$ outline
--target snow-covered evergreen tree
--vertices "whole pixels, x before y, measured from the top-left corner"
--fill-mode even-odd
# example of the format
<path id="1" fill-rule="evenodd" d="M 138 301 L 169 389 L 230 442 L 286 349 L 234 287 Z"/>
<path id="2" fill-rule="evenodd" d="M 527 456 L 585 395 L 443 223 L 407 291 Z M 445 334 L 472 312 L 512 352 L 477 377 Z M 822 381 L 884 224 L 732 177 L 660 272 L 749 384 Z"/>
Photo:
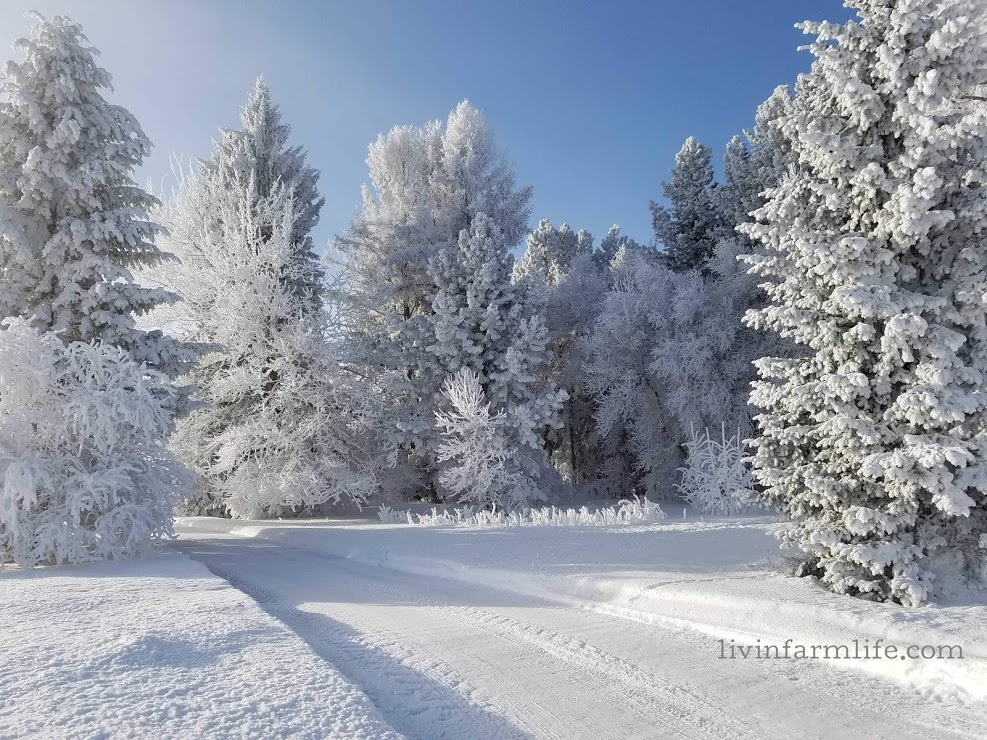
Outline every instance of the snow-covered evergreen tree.
<path id="1" fill-rule="evenodd" d="M 258 78 L 241 111 L 241 129 L 224 129 L 211 157 L 203 162 L 203 170 L 209 179 L 220 182 L 227 188 L 241 191 L 244 184 L 253 180 L 255 197 L 260 205 L 265 203 L 281 189 L 291 189 L 295 216 L 289 242 L 291 253 L 291 290 L 311 304 L 309 310 L 316 311 L 320 308 L 324 288 L 319 258 L 315 253 L 311 232 L 318 223 L 320 212 L 325 200 L 318 191 L 319 171 L 307 165 L 305 148 L 288 144 L 292 127 L 283 121 L 280 109 L 272 100 L 269 88 L 262 78 Z"/>
<path id="2" fill-rule="evenodd" d="M 169 228 L 168 247 L 182 258 L 182 264 L 155 276 L 178 289 L 183 299 L 177 310 L 164 318 L 171 327 L 213 347 L 191 376 L 204 405 L 179 422 L 171 444 L 198 476 L 195 496 L 185 507 L 189 513 L 253 517 L 294 513 L 345 500 L 365 501 L 375 490 L 373 446 L 360 422 L 366 402 L 341 376 L 327 339 L 327 313 L 310 311 L 310 296 L 297 292 L 296 272 L 310 269 L 298 260 L 292 239 L 297 230 L 290 191 L 279 188 L 259 199 L 251 181 L 236 189 L 226 180 L 193 174 L 167 203 L 160 219 Z"/>
<path id="3" fill-rule="evenodd" d="M 626 235 L 621 235 L 621 226 L 613 225 L 600 243 L 600 248 L 593 252 L 593 256 L 600 270 L 606 272 L 620 253 L 629 254 L 643 251 L 645 247 Z"/>
<path id="4" fill-rule="evenodd" d="M 429 268 L 436 290 L 427 324 L 432 342 L 425 348 L 441 383 L 465 367 L 475 372 L 486 400 L 503 419 L 499 422 L 500 433 L 508 435 L 505 445 L 512 449 L 510 457 L 517 469 L 513 472 L 529 482 L 508 495 L 514 504 L 526 504 L 539 494 L 538 480 L 548 472 L 543 445 L 544 431 L 561 425 L 557 414 L 566 396 L 547 378 L 549 336 L 544 321 L 541 295 L 510 279 L 514 261 L 496 224 L 484 214 L 478 214 L 471 229 L 462 231 L 456 251 L 444 251 L 431 260 Z M 441 396 L 430 407 L 430 411 L 441 403 Z"/>
<path id="5" fill-rule="evenodd" d="M 515 280 L 537 280 L 547 286 L 558 284 L 569 271 L 574 260 L 580 255 L 592 253 L 592 235 L 582 230 L 575 233 L 567 223 L 557 229 L 547 220 L 542 220 L 526 240 L 526 249 L 514 271 Z"/>
<path id="6" fill-rule="evenodd" d="M 724 183 L 717 188 L 718 204 L 724 226 L 730 233 L 740 224 L 752 221 L 751 213 L 762 206 L 766 200 L 765 191 L 777 185 L 787 170 L 792 158 L 791 147 L 778 124 L 791 106 L 791 90 L 786 86 L 779 86 L 766 101 L 757 108 L 754 128 L 745 132 L 744 137 L 734 136 L 728 144 L 724 158 Z"/>
<path id="7" fill-rule="evenodd" d="M 88 46 L 80 26 L 63 16 L 49 21 L 36 14 L 31 36 L 16 43 L 24 59 L 7 63 L 0 76 L 0 315 L 23 317 L 40 330 L 54 330 L 65 342 L 97 340 L 126 350 L 134 360 L 176 377 L 193 363 L 197 353 L 157 330 L 145 331 L 136 327 L 135 318 L 176 299 L 173 293 L 138 283 L 131 271 L 160 263 L 166 256 L 152 243 L 160 228 L 147 217 L 156 200 L 134 183 L 133 174 L 151 147 L 135 118 L 124 108 L 108 103 L 101 93 L 110 88 L 110 75 L 95 63 L 96 50 Z"/>
<path id="8" fill-rule="evenodd" d="M 188 472 L 168 451 L 165 442 L 173 426 L 171 402 L 176 391 L 167 377 L 133 361 L 123 349 L 97 342 L 72 342 L 66 346 L 54 332 L 37 330 L 21 320 L 9 320 L 0 326 L 0 564 L 13 562 L 25 567 L 53 563 L 75 563 L 140 556 L 155 542 L 172 536 L 172 501 L 184 495 L 190 482 Z"/>
<path id="9" fill-rule="evenodd" d="M 517 444 L 507 414 L 503 409 L 494 410 L 484 391 L 478 373 L 465 367 L 455 374 L 448 377 L 442 389 L 448 405 L 436 412 L 437 422 L 442 431 L 442 439 L 437 458 L 443 468 L 439 479 L 444 488 L 451 492 L 456 501 L 511 510 L 523 509 L 542 497 L 538 482 L 527 470 L 526 450 Z"/>
<path id="10" fill-rule="evenodd" d="M 332 259 L 339 274 L 338 286 L 343 318 L 350 330 L 347 358 L 349 367 L 381 390 L 385 398 L 379 423 L 392 464 L 406 473 L 405 493 L 432 493 L 434 486 L 436 394 L 443 378 L 428 370 L 435 365 L 425 349 L 436 286 L 429 273 L 429 265 L 440 253 L 457 251 L 461 231 L 471 229 L 481 212 L 491 219 L 509 250 L 519 243 L 526 231 L 531 189 L 516 187 L 513 169 L 496 145 L 489 125 L 479 111 L 464 100 L 450 115 L 445 124 L 437 121 L 422 127 L 396 127 L 373 143 L 368 156 L 371 184 L 364 189 L 364 208 L 346 232 L 334 241 Z"/>
<path id="11" fill-rule="evenodd" d="M 963 0 L 858 1 L 859 20 L 842 24 L 804 23 L 803 30 L 815 35 L 813 70 L 798 81 L 792 110 L 781 121 L 782 132 L 792 143 L 797 162 L 746 230 L 769 252 L 748 259 L 767 280 L 771 305 L 749 315 L 751 325 L 771 329 L 807 348 L 806 358 L 762 360 L 753 402 L 762 409 L 753 463 L 768 500 L 793 519 L 787 538 L 806 554 L 802 573 L 815 574 L 833 591 L 910 604 L 921 603 L 935 586 L 934 573 L 962 564 L 970 575 L 984 572 L 983 534 L 987 531 L 987 482 L 985 438 L 985 295 L 987 291 L 985 152 L 987 113 L 969 98 L 987 82 L 987 52 L 981 3 Z"/>
<path id="12" fill-rule="evenodd" d="M 677 154 L 670 181 L 663 184 L 664 195 L 670 203 L 670 209 L 651 201 L 652 221 L 657 240 L 664 248 L 664 258 L 673 269 L 680 271 L 700 267 L 711 258 L 717 241 L 725 234 L 719 217 L 711 157 L 711 149 L 690 136 Z"/>

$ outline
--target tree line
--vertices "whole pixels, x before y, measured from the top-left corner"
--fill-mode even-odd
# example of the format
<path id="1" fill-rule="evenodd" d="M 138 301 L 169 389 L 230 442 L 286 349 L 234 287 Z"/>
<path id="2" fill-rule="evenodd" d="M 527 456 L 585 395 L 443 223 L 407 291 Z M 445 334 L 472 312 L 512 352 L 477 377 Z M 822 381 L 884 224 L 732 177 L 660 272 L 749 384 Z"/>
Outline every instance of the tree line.
<path id="1" fill-rule="evenodd" d="M 338 504 L 425 500 L 519 509 L 573 495 L 666 497 L 713 459 L 697 440 L 735 452 L 731 480 L 751 480 L 750 494 L 790 520 L 784 539 L 802 552 L 801 571 L 840 593 L 919 604 L 955 574 L 972 580 L 987 575 L 986 397 L 987 269 L 985 171 L 987 52 L 980 10 L 968 0 L 910 3 L 858 0 L 855 22 L 803 24 L 814 59 L 811 71 L 777 90 L 756 110 L 751 128 L 728 142 L 717 182 L 712 149 L 689 137 L 651 209 L 654 236 L 641 244 L 614 226 L 604 237 L 542 220 L 529 232 L 532 188 L 521 185 L 482 112 L 464 100 L 442 121 L 393 128 L 370 144 L 361 210 L 320 259 L 311 235 L 324 202 L 313 170 L 262 79 L 242 107 L 240 128 L 222 131 L 209 157 L 184 168 L 170 193 L 151 195 L 132 180 L 150 145 L 132 114 L 102 97 L 110 82 L 76 22 L 40 17 L 0 80 L 0 310 L 0 435 L 0 560 L 27 564 L 131 555 L 170 532 L 173 505 L 186 514 L 252 517 L 316 514 Z"/>

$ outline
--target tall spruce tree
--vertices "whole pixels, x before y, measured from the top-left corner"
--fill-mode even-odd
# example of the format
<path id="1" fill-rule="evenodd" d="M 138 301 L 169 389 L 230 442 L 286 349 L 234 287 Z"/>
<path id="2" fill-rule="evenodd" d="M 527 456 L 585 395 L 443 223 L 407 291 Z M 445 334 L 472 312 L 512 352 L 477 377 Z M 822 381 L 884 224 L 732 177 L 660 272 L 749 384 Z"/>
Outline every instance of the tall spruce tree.
<path id="1" fill-rule="evenodd" d="M 136 361 L 176 377 L 195 361 L 196 352 L 159 332 L 137 329 L 136 318 L 177 298 L 172 292 L 139 284 L 131 271 L 159 264 L 166 256 L 153 242 L 161 228 L 147 217 L 156 200 L 133 182 L 133 174 L 152 146 L 134 117 L 125 108 L 108 103 L 101 93 L 110 88 L 111 75 L 95 63 L 97 50 L 88 45 L 80 25 L 63 16 L 48 20 L 35 13 L 31 36 L 16 43 L 24 59 L 7 63 L 0 78 L 0 287 L 0 317 L 21 316 L 37 329 L 56 331 L 64 342 L 99 340 L 123 349 Z"/>
<path id="2" fill-rule="evenodd" d="M 763 359 L 752 402 L 765 410 L 759 417 L 753 464 L 767 498 L 793 520 L 785 538 L 804 552 L 802 573 L 816 575 L 834 591 L 913 605 L 924 601 L 936 586 L 935 574 L 960 567 L 970 575 L 985 573 L 983 538 L 987 530 L 987 458 L 985 446 L 985 296 L 987 287 L 987 191 L 985 184 L 987 114 L 972 98 L 987 80 L 987 52 L 981 4 L 964 0 L 858 0 L 859 20 L 842 24 L 805 23 L 802 30 L 815 36 L 813 70 L 799 80 L 792 108 L 781 122 L 782 133 L 791 141 L 798 161 L 745 231 L 769 251 L 747 259 L 764 276 L 771 305 L 748 315 L 751 325 L 770 329 L 805 346 L 808 357 Z"/>
<path id="3" fill-rule="evenodd" d="M 791 104 L 791 90 L 786 86 L 779 86 L 756 110 L 754 128 L 744 132 L 744 136 L 735 136 L 728 143 L 724 158 L 724 182 L 717 190 L 721 218 L 727 230 L 731 230 L 740 224 L 753 220 L 750 214 L 763 205 L 766 199 L 765 191 L 777 185 L 787 170 L 791 159 L 791 147 L 778 125 Z"/>
<path id="4" fill-rule="evenodd" d="M 303 149 L 287 145 L 289 131 L 263 82 L 259 79 L 241 114 L 243 130 L 225 131 L 199 172 L 191 172 L 160 212 L 169 232 L 162 240 L 182 261 L 159 271 L 152 277 L 175 288 L 185 301 L 163 319 L 197 341 L 214 347 L 191 375 L 205 405 L 179 424 L 172 445 L 198 476 L 196 492 L 185 508 L 192 514 L 247 516 L 295 514 L 347 499 L 365 500 L 375 489 L 372 448 L 362 435 L 363 400 L 338 374 L 338 360 L 325 339 L 333 330 L 323 299 L 323 269 L 312 252 L 311 232 L 323 201 L 316 187 L 318 173 L 306 165 Z"/>
<path id="5" fill-rule="evenodd" d="M 257 79 L 240 114 L 242 129 L 223 129 L 212 156 L 203 162 L 204 175 L 228 188 L 243 191 L 244 186 L 253 181 L 252 193 L 258 204 L 262 204 L 277 196 L 279 189 L 290 193 L 293 205 L 293 232 L 289 235 L 291 276 L 285 275 L 281 278 L 290 283 L 289 287 L 313 311 L 320 309 L 324 289 L 319 257 L 315 253 L 311 233 L 317 224 L 325 200 L 318 191 L 319 171 L 307 164 L 307 154 L 303 147 L 290 145 L 291 126 L 284 123 L 280 108 L 272 100 L 269 88 L 262 77 Z"/>
<path id="6" fill-rule="evenodd" d="M 204 405 L 180 421 L 171 444 L 198 477 L 195 494 L 185 507 L 188 514 L 248 517 L 295 514 L 344 500 L 364 501 L 374 492 L 376 483 L 366 441 L 361 436 L 361 400 L 339 376 L 335 357 L 325 339 L 329 329 L 327 312 L 307 310 L 310 297 L 291 288 L 299 264 L 291 235 L 297 233 L 290 191 L 276 190 L 268 198 L 258 199 L 251 181 L 237 189 L 210 178 L 193 178 L 169 200 L 162 216 L 169 229 L 168 242 L 184 262 L 163 275 L 185 298 L 171 324 L 185 327 L 192 337 L 214 346 L 191 375 Z"/>
<path id="7" fill-rule="evenodd" d="M 690 136 L 677 154 L 670 180 L 663 184 L 663 191 L 670 204 L 670 209 L 651 201 L 652 221 L 657 240 L 664 247 L 664 258 L 673 270 L 682 271 L 702 266 L 712 257 L 717 241 L 724 233 L 716 202 L 716 185 L 714 181 L 710 148 Z"/>

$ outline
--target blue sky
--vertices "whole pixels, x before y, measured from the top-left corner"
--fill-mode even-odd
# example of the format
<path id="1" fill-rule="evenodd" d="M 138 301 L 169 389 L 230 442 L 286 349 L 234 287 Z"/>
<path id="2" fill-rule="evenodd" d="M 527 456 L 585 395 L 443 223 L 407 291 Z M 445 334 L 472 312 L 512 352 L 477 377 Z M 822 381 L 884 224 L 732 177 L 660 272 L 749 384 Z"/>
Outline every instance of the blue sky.
<path id="1" fill-rule="evenodd" d="M 366 145 L 395 124 L 417 124 L 444 116 L 465 97 L 485 112 L 517 169 L 520 183 L 534 185 L 532 224 L 542 217 L 592 231 L 598 240 L 614 222 L 640 241 L 652 240 L 648 200 L 660 198 L 660 187 L 683 140 L 691 134 L 713 147 L 718 162 L 727 139 L 751 124 L 755 107 L 779 84 L 790 83 L 810 65 L 810 54 L 795 49 L 807 40 L 792 24 L 806 18 L 840 20 L 850 15 L 839 0 L 796 2 L 789 0 L 659 0 L 635 2 L 416 0 L 324 2 L 317 0 L 4 0 L 0 7 L 0 42 L 5 50 L 29 28 L 23 13 L 32 7 L 49 16 L 65 12 L 82 23 L 116 84 L 112 99 L 134 111 L 156 146 L 140 177 L 159 183 L 168 174 L 170 155 L 206 156 L 218 126 L 236 126 L 238 109 L 256 76 L 263 73 L 293 129 L 295 141 L 309 148 L 311 163 L 322 171 L 321 189 L 328 199 L 316 237 L 320 245 L 345 227 L 359 206 L 359 187 L 366 179 Z"/>

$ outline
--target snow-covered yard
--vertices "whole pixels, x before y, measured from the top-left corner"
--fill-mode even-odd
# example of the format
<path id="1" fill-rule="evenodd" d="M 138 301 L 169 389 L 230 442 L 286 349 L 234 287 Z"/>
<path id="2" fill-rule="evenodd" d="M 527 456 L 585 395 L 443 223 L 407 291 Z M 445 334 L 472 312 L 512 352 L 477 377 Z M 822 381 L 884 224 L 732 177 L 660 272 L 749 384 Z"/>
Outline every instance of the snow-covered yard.
<path id="1" fill-rule="evenodd" d="M 291 630 L 262 611 L 251 599 L 183 555 L 171 553 L 140 562 L 0 573 L 0 738 L 156 737 L 161 738 L 231 737 L 258 738 L 285 737 L 398 738 L 360 689 L 325 662 Z"/>
<path id="2" fill-rule="evenodd" d="M 753 737 L 982 737 L 987 721 L 987 600 L 972 595 L 949 605 L 911 609 L 837 597 L 804 580 L 788 577 L 770 530 L 777 524 L 768 516 L 700 520 L 673 510 L 668 521 L 641 526 L 485 528 L 414 527 L 361 519 L 251 522 L 198 518 L 180 519 L 175 551 L 143 562 L 0 574 L 0 618 L 5 626 L 0 663 L 0 737 L 167 736 L 503 738 L 508 737 Z M 849 645 L 879 640 L 898 646 L 959 645 L 963 659 L 741 659 L 736 649 L 745 645 Z"/>

